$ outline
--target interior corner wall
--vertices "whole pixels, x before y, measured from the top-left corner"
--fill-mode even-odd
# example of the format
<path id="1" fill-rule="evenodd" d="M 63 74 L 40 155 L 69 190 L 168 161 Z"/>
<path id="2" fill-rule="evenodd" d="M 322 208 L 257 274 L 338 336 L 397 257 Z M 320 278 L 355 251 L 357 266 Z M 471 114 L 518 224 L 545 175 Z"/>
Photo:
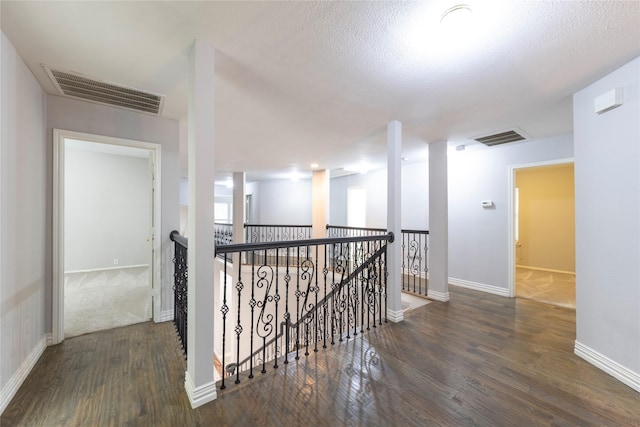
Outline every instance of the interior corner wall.
<path id="1" fill-rule="evenodd" d="M 640 392 L 640 100 L 640 57 L 574 94 L 576 216 L 576 330 L 576 353 L 580 350 L 583 357 L 611 373 L 623 373 L 627 383 Z M 616 88 L 623 90 L 623 105 L 600 115 L 594 112 L 594 98 Z"/>
<path id="2" fill-rule="evenodd" d="M 509 167 L 518 165 L 569 158 L 573 157 L 573 139 L 571 134 L 554 137 L 476 150 L 449 152 L 448 160 L 449 210 L 449 276 L 451 282 L 463 282 L 477 288 L 493 289 L 501 294 L 508 295 L 509 269 L 508 260 L 509 244 L 508 237 L 509 193 L 508 182 Z M 489 208 L 482 208 L 481 201 L 492 200 L 495 206 Z"/>
<path id="3" fill-rule="evenodd" d="M 144 114 L 58 96 L 48 95 L 47 99 L 46 162 L 47 177 L 52 177 L 53 151 L 52 147 L 53 129 L 59 129 L 118 138 L 161 144 L 161 267 L 162 311 L 167 312 L 173 309 L 173 297 L 172 293 L 173 279 L 173 242 L 169 240 L 170 231 L 180 228 L 180 169 L 179 146 L 180 133 L 178 120 Z M 52 188 L 49 184 L 47 188 L 47 224 L 52 224 Z M 52 244 L 51 230 L 47 234 L 47 244 L 50 248 Z M 47 273 L 51 276 L 51 260 L 48 259 Z M 47 289 L 47 301 L 51 302 L 51 289 Z M 48 318 L 48 331 L 51 331 L 50 312 Z"/>
<path id="4" fill-rule="evenodd" d="M 45 154 L 46 95 L 7 37 L 1 32 L 0 49 L 0 96 L 2 100 L 0 112 L 0 210 L 0 290 L 0 413 L 3 411 L 20 384 L 47 344 L 47 334 L 50 330 L 50 307 L 51 279 L 51 251 L 50 230 L 51 217 L 47 215 L 50 187 L 50 165 Z"/>

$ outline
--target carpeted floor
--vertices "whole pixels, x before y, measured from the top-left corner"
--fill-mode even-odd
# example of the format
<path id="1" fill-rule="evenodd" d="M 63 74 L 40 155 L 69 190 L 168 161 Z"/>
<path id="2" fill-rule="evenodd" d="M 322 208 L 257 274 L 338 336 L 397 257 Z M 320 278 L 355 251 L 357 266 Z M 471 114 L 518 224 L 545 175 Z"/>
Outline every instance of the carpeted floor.
<path id="1" fill-rule="evenodd" d="M 121 269 L 65 274 L 64 329 L 66 338 L 93 332 L 148 321 L 151 317 L 151 300 L 149 280 L 149 267 L 134 267 Z"/>
<path id="2" fill-rule="evenodd" d="M 575 274 L 569 274 L 550 272 L 518 267 L 516 270 L 516 296 L 563 307 L 571 308 L 575 309 L 576 299 L 576 278 Z"/>

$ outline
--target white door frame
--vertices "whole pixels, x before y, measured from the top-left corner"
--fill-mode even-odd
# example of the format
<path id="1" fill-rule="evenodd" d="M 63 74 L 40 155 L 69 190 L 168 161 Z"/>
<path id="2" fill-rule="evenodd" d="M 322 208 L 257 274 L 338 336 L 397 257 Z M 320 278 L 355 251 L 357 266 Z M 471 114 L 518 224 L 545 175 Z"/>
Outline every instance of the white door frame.
<path id="1" fill-rule="evenodd" d="M 508 167 L 508 187 L 509 191 L 508 196 L 508 268 L 508 296 L 515 297 L 516 288 L 515 287 L 515 276 L 516 272 L 515 265 L 515 223 L 515 189 L 516 182 L 515 175 L 517 170 L 530 168 L 541 167 L 574 163 L 574 157 L 561 159 L 516 165 L 512 165 Z"/>
<path id="2" fill-rule="evenodd" d="M 53 278 L 52 303 L 52 336 L 53 344 L 58 344 L 64 340 L 64 184 L 65 158 L 65 139 L 71 139 L 145 149 L 149 150 L 153 160 L 154 168 L 153 191 L 154 189 L 152 243 L 152 270 L 151 275 L 153 302 L 153 320 L 159 323 L 161 315 L 161 235 L 161 179 L 161 145 L 159 144 L 58 129 L 53 129 L 53 135 L 54 150 L 53 155 Z"/>

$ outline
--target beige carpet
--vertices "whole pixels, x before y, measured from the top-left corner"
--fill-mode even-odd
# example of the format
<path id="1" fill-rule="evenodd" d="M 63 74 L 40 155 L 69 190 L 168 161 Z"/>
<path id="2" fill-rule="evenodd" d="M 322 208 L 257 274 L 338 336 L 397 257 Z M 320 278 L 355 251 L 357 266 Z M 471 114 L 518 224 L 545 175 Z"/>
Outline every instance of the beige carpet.
<path id="1" fill-rule="evenodd" d="M 576 287 L 576 281 L 575 274 L 568 274 L 542 271 L 518 267 L 516 270 L 516 296 L 559 306 L 575 309 L 576 299 L 575 293 Z"/>
<path id="2" fill-rule="evenodd" d="M 65 274 L 64 328 L 65 338 L 71 337 L 102 330 L 143 322 L 151 319 L 151 299 L 149 281 L 149 267 L 134 267 L 121 269 L 90 272 Z"/>

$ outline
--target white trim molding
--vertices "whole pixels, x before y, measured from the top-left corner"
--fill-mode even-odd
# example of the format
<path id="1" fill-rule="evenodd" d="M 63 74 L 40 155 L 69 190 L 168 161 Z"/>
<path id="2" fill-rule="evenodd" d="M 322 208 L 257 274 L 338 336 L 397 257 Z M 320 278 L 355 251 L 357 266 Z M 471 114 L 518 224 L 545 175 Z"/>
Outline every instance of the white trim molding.
<path id="1" fill-rule="evenodd" d="M 20 366 L 5 385 L 0 392 L 0 414 L 2 414 L 17 392 L 44 352 L 47 346 L 52 344 L 52 337 L 50 333 L 44 335 Z"/>
<path id="2" fill-rule="evenodd" d="M 155 323 L 159 323 L 173 320 L 174 318 L 174 309 L 172 308 L 170 309 L 161 311 L 160 315 L 156 321 L 155 319 Z"/>
<path id="3" fill-rule="evenodd" d="M 509 289 L 491 285 L 475 282 L 449 277 L 449 284 L 452 285 L 470 289 L 484 292 L 501 296 L 510 297 Z"/>
<path id="4" fill-rule="evenodd" d="M 398 323 L 402 321 L 403 321 L 404 317 L 403 314 L 403 310 L 396 311 L 390 310 L 392 309 L 387 309 L 387 319 L 392 322 L 394 323 Z"/>
<path id="5" fill-rule="evenodd" d="M 623 366 L 576 340 L 574 348 L 574 353 L 581 358 L 595 366 L 640 393 L 640 373 L 635 372 Z"/>
<path id="6" fill-rule="evenodd" d="M 52 235 L 53 245 L 53 281 L 52 304 L 52 338 L 54 345 L 64 341 L 64 220 L 65 210 L 64 201 L 65 139 L 76 139 L 90 142 L 139 148 L 149 151 L 150 168 L 153 172 L 149 191 L 153 196 L 153 205 L 151 211 L 152 226 L 150 232 L 151 239 L 149 249 L 150 266 L 152 271 L 150 275 L 153 300 L 153 319 L 157 322 L 161 311 L 162 300 L 161 254 L 162 250 L 161 229 L 161 148 L 160 144 L 85 133 L 60 129 L 53 129 L 53 231 Z"/>
<path id="7" fill-rule="evenodd" d="M 192 408 L 193 409 L 217 399 L 216 382 L 212 381 L 201 386 L 195 387 L 191 378 L 191 377 L 187 371 L 185 374 L 185 389 Z"/>
<path id="8" fill-rule="evenodd" d="M 128 265 L 111 267 L 107 267 L 91 269 L 79 270 L 75 270 L 65 271 L 64 274 L 88 273 L 117 270 L 126 269 L 149 267 L 149 264 L 140 264 L 136 265 Z"/>
<path id="9" fill-rule="evenodd" d="M 524 265 L 516 264 L 516 268 L 520 268 L 525 269 L 540 271 L 563 274 L 574 275 L 576 274 L 575 271 L 569 271 L 553 269 L 538 267 L 528 266 Z"/>
<path id="10" fill-rule="evenodd" d="M 450 300 L 450 296 L 449 292 L 442 292 L 429 289 L 428 288 L 427 294 L 427 298 L 443 302 L 447 302 Z"/>
<path id="11" fill-rule="evenodd" d="M 507 294 L 503 296 L 516 297 L 516 286 L 515 282 L 516 266 L 515 247 L 516 243 L 515 236 L 515 191 L 516 179 L 515 175 L 517 170 L 536 167 L 549 166 L 574 163 L 574 157 L 561 159 L 544 161 L 532 163 L 512 165 L 508 166 L 507 188 L 508 186 L 507 203 L 507 210 L 508 214 L 507 221 L 507 245 L 508 250 L 507 255 L 507 268 L 508 273 Z"/>

